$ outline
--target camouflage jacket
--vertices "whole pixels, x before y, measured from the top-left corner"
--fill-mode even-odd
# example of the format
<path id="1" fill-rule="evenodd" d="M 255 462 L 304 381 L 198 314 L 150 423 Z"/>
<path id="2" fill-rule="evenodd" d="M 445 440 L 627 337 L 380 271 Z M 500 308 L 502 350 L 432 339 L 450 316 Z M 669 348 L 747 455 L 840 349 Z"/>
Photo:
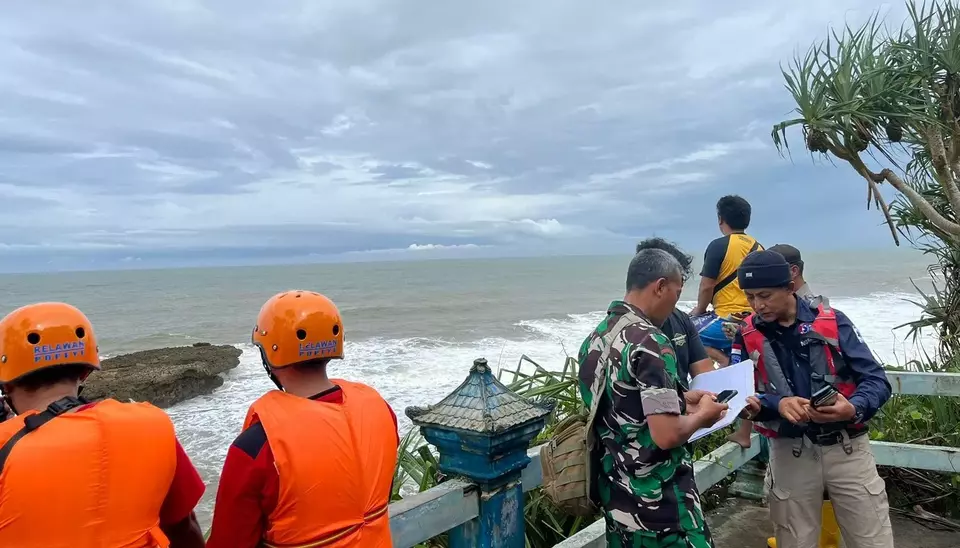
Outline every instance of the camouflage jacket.
<path id="1" fill-rule="evenodd" d="M 607 364 L 599 363 L 605 344 L 603 337 L 610 333 L 619 318 L 630 311 L 645 319 L 639 310 L 621 301 L 610 304 L 606 317 L 584 341 L 579 352 L 579 376 L 581 396 L 588 409 L 595 398 L 602 397 L 594 426 L 599 446 L 594 448 L 595 469 L 599 472 L 596 482 L 600 504 L 608 518 L 631 530 L 664 533 L 696 530 L 703 527 L 703 517 L 690 454 L 684 447 L 667 450 L 659 449 L 653 441 L 645 418 L 651 414 L 682 414 L 686 407 L 678 389 L 676 358 L 668 338 L 656 327 L 646 320 L 628 325 L 613 341 Z M 594 382 L 598 375 L 604 375 L 604 366 L 609 366 L 610 376 L 594 391 Z"/>

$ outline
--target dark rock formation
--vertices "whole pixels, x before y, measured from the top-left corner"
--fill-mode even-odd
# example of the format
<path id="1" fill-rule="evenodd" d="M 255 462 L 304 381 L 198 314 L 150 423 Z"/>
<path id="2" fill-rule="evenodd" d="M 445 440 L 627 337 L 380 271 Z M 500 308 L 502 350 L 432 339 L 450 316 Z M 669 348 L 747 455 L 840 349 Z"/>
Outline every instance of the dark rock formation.
<path id="1" fill-rule="evenodd" d="M 109 397 L 122 401 L 148 401 L 160 407 L 167 407 L 194 397 L 209 393 L 224 383 L 221 373 L 238 366 L 241 350 L 232 346 L 211 345 L 207 343 L 198 343 L 187 347 L 174 347 L 143 351 L 114 357 L 102 361 L 103 371 L 92 373 L 86 381 L 83 396 L 90 399 Z"/>

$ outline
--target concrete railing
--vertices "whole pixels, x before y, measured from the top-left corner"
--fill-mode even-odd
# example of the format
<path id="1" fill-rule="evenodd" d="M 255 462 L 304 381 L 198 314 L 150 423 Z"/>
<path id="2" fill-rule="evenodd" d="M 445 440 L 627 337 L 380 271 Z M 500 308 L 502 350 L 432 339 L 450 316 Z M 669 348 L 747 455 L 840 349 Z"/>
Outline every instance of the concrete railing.
<path id="1" fill-rule="evenodd" d="M 454 479 L 390 505 L 389 511 L 394 548 L 409 548 L 448 531 L 460 528 L 460 533 L 452 537 L 451 548 L 505 548 L 515 546 L 517 536 L 505 531 L 500 539 L 487 533 L 481 539 L 462 533 L 464 529 L 479 530 L 470 524 L 484 517 L 480 515 L 487 508 L 491 493 L 469 480 Z M 953 473 L 960 473 L 960 448 L 881 442 L 872 442 L 872 448 L 878 465 Z M 716 484 L 759 454 L 760 443 L 754 434 L 754 442 L 749 450 L 732 443 L 727 443 L 695 463 L 696 484 L 702 492 Z M 906 395 L 947 396 L 960 397 L 960 374 L 894 372 L 890 370 L 887 375 L 895 393 Z M 605 547 L 604 523 L 600 520 L 560 543 L 554 548 Z M 542 480 L 539 446 L 527 450 L 529 461 L 519 474 L 520 487 L 525 492 L 539 487 Z M 518 524 L 522 534 L 523 515 L 509 523 Z"/>

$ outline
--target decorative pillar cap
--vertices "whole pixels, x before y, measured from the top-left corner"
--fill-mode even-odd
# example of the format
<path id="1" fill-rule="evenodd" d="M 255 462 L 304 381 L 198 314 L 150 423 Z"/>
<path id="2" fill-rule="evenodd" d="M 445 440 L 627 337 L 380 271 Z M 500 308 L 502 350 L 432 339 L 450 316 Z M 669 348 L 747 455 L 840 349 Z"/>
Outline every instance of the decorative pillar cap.
<path id="1" fill-rule="evenodd" d="M 414 424 L 418 426 L 460 431 L 477 435 L 492 435 L 511 430 L 534 421 L 541 420 L 551 412 L 553 405 L 532 402 L 512 392 L 493 375 L 486 359 L 480 358 L 475 360 L 465 381 L 438 403 L 427 407 L 409 407 L 404 411 Z"/>

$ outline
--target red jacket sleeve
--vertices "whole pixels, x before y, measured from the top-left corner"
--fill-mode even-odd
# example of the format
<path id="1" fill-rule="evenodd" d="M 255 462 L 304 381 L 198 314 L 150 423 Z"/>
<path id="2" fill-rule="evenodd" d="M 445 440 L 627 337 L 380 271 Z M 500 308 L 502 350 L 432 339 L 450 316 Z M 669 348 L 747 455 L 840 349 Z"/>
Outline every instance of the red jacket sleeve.
<path id="1" fill-rule="evenodd" d="M 400 437 L 398 427 L 398 421 L 394 411 L 393 411 L 392 407 L 388 404 L 387 403 L 387 407 L 390 413 L 394 423 L 395 428 L 397 435 L 397 441 L 398 447 L 400 442 Z"/>
<path id="2" fill-rule="evenodd" d="M 265 524 L 265 515 L 263 506 L 271 503 L 264 500 L 268 488 L 279 482 L 272 464 L 272 455 L 266 445 L 253 457 L 236 445 L 232 445 L 228 451 L 221 476 L 216 500 L 211 533 L 206 545 L 209 548 L 257 548 L 262 540 Z"/>
<path id="3" fill-rule="evenodd" d="M 160 525 L 175 525 L 190 516 L 205 491 L 205 485 L 195 467 L 179 442 L 177 440 L 176 445 L 177 458 L 175 474 L 169 490 L 160 511 Z"/>

